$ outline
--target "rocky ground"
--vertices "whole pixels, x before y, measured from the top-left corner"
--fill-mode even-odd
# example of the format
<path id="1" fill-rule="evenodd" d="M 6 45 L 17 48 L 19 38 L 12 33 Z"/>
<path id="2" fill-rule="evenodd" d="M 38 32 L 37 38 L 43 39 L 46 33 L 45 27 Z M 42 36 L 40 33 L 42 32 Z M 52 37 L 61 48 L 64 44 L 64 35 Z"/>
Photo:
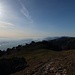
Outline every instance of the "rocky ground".
<path id="1" fill-rule="evenodd" d="M 29 66 L 23 70 L 17 72 L 10 75 L 75 75 L 75 50 L 61 51 L 57 52 L 59 51 L 44 50 L 39 50 L 37 51 L 31 52 L 27 54 L 26 55 L 23 51 L 23 53 L 19 55 L 20 54 L 17 54 L 13 55 L 15 54 L 11 55 L 13 56 L 17 55 L 15 56 L 20 56 L 20 55 L 26 58 L 27 62 L 27 63 Z M 10 55 L 9 57 L 11 57 Z"/>
<path id="2" fill-rule="evenodd" d="M 34 69 L 30 74 L 28 71 L 27 75 L 67 75 L 67 71 L 65 67 L 64 68 L 63 64 L 60 63 L 61 59 L 56 59 L 52 60 L 51 59 L 47 60 L 47 61 L 42 63 L 42 62 L 36 67 Z"/>

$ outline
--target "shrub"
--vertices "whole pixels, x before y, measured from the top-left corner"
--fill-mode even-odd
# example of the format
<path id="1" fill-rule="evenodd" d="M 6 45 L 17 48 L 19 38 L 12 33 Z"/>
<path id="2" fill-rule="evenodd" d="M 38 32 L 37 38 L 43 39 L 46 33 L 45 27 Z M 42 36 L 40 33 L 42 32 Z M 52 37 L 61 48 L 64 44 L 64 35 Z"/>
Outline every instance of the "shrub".
<path id="1" fill-rule="evenodd" d="M 25 68 L 26 66 L 27 68 L 27 63 L 25 59 L 24 58 L 14 57 L 13 58 L 7 59 L 6 58 L 0 59 L 0 75 L 7 75 L 21 70 Z"/>

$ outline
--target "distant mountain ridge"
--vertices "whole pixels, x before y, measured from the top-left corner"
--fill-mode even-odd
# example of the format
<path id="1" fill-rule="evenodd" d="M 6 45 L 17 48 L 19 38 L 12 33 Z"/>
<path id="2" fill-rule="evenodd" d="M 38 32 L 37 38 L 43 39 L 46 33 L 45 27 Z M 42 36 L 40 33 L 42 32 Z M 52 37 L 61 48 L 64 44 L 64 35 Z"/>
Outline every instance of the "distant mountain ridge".
<path id="1" fill-rule="evenodd" d="M 56 39 L 61 37 L 47 37 L 43 40 L 48 40 L 46 41 L 51 40 Z"/>
<path id="2" fill-rule="evenodd" d="M 22 46 L 22 45 L 19 46 L 20 50 L 32 50 L 43 49 L 56 50 L 60 50 L 58 51 L 64 50 L 75 49 L 75 37 L 59 37 L 61 38 L 57 38 L 50 40 L 36 41 L 38 42 L 32 41 L 31 43 L 27 43 L 27 44 Z M 18 48 L 18 47 L 17 46 L 17 48 Z M 17 50 L 17 49 L 16 48 L 16 50 Z"/>
<path id="3" fill-rule="evenodd" d="M 21 43 L 23 44 L 21 44 L 16 46 L 16 44 L 13 48 L 9 48 L 4 52 L 7 53 L 9 52 L 9 54 L 12 50 L 12 52 L 15 51 L 19 51 L 23 50 L 28 51 L 41 49 L 45 49 L 52 50 L 56 51 L 67 50 L 75 49 L 75 37 L 58 37 L 60 38 L 55 38 L 51 40 L 35 41 L 31 40 L 29 40 L 28 44 L 24 39 L 23 42 L 18 41 Z M 22 40 L 21 39 L 21 41 L 22 41 Z M 28 40 L 27 39 L 27 41 L 28 41 Z"/>

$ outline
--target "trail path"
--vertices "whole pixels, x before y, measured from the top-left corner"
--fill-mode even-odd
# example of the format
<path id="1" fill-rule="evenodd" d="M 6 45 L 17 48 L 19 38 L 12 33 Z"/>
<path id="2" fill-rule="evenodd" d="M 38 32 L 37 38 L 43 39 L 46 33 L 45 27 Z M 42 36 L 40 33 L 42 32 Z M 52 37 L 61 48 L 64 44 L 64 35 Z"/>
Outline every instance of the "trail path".
<path id="1" fill-rule="evenodd" d="M 31 73 L 32 74 L 26 74 L 29 75 L 67 75 L 67 70 L 62 66 L 64 65 L 59 62 L 62 60 L 58 59 L 53 59 L 55 60 L 48 60 L 45 62 L 40 64 L 36 67 L 34 69 Z"/>

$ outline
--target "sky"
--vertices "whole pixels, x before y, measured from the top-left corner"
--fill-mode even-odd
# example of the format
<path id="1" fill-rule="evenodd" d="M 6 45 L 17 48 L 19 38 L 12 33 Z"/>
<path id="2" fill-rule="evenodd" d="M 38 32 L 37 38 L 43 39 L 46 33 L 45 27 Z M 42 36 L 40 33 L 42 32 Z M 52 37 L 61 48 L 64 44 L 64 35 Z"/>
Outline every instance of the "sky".
<path id="1" fill-rule="evenodd" d="M 70 36 L 75 37 L 75 0 L 0 0 L 0 38 L 43 38 L 47 37 L 64 36 Z"/>

